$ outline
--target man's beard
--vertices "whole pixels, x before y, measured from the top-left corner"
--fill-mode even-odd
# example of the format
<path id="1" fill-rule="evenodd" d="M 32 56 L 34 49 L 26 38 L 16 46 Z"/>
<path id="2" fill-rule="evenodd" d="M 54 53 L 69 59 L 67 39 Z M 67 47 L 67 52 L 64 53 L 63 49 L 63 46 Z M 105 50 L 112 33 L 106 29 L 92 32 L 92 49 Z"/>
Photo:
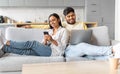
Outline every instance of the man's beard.
<path id="1" fill-rule="evenodd" d="M 71 23 L 69 22 L 67 22 L 67 23 L 72 25 L 76 23 L 76 21 L 75 21 Z"/>

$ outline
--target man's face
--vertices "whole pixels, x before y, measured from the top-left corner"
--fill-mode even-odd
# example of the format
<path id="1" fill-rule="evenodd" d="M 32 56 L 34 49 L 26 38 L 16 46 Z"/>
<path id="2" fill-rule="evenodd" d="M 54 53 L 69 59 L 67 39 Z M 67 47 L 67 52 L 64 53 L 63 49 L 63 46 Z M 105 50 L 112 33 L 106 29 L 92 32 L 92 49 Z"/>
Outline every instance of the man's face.
<path id="1" fill-rule="evenodd" d="M 69 24 L 75 24 L 76 22 L 76 17 L 75 13 L 71 12 L 65 16 L 66 22 Z"/>

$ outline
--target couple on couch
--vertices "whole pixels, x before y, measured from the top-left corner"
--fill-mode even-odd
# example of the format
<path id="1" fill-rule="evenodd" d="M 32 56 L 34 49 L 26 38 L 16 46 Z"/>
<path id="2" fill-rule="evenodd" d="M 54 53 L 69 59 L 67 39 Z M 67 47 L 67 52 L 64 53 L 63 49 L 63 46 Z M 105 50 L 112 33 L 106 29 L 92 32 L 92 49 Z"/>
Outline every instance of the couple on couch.
<path id="1" fill-rule="evenodd" d="M 69 37 L 71 30 L 78 29 L 85 29 L 86 27 L 82 23 L 76 22 L 76 17 L 74 9 L 70 7 L 68 7 L 64 9 L 63 14 L 65 15 L 66 23 L 65 21 L 62 25 L 60 18 L 58 14 L 54 13 L 49 16 L 48 21 L 49 19 L 49 23 L 50 29 L 49 34 L 45 34 L 44 37 L 43 42 L 39 43 L 41 42 L 34 41 L 20 42 L 18 42 L 6 40 L 2 34 L 1 32 L 0 40 L 1 46 L 0 44 L 1 49 L 0 50 L 1 54 L 0 55 L 4 54 L 5 52 L 10 53 L 14 53 L 22 55 L 27 55 L 44 56 L 61 56 L 65 53 L 66 55 L 66 56 L 71 57 L 72 57 L 71 55 L 67 55 L 67 54 L 75 54 L 70 52 L 76 52 L 80 55 L 79 56 L 83 56 L 84 54 L 87 55 L 92 54 L 90 53 L 94 54 L 93 52 L 95 52 L 95 54 L 99 55 L 109 55 L 114 54 L 115 58 L 120 58 L 120 44 L 118 44 L 114 46 L 108 46 L 103 48 L 102 46 L 102 49 L 94 50 L 91 51 L 89 48 L 92 47 L 93 49 L 98 47 L 98 48 L 101 46 L 97 46 L 86 43 L 81 43 L 77 44 L 78 49 L 79 47 L 83 47 L 84 48 L 79 50 L 75 50 L 73 49 L 69 50 L 69 44 L 67 48 L 66 47 L 69 41 Z M 85 51 L 83 50 L 85 47 Z M 65 52 L 65 48 L 67 51 Z M 87 50 L 87 54 L 86 52 Z M 77 56 L 79 55 L 75 55 Z M 66 28 L 63 28 L 64 27 Z"/>

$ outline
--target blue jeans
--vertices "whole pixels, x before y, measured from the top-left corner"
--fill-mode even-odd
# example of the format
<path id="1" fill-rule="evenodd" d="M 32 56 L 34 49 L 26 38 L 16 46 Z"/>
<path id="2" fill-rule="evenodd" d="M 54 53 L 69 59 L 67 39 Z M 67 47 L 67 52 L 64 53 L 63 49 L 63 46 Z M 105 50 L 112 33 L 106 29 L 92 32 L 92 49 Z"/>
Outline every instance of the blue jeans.
<path id="1" fill-rule="evenodd" d="M 43 56 L 51 56 L 52 51 L 51 50 L 50 46 L 45 45 L 36 41 L 33 41 L 21 42 L 10 41 L 10 45 L 4 45 L 3 50 L 4 52 L 9 53 L 14 53 L 22 55 L 30 55 Z"/>

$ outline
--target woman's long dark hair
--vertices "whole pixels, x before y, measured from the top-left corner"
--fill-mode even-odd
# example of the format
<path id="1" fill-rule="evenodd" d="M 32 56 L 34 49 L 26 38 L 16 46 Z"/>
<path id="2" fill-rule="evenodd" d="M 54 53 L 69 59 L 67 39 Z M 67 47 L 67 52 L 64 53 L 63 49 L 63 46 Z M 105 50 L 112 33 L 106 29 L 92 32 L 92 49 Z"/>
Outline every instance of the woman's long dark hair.
<path id="1" fill-rule="evenodd" d="M 59 26 L 63 27 L 61 22 L 61 20 L 58 14 L 57 13 L 53 13 L 52 15 L 51 13 L 48 19 L 48 21 L 50 17 L 53 16 L 57 18 L 59 21 L 60 19 L 59 23 Z M 50 29 L 54 29 L 53 28 L 50 24 L 50 20 L 49 23 Z"/>

